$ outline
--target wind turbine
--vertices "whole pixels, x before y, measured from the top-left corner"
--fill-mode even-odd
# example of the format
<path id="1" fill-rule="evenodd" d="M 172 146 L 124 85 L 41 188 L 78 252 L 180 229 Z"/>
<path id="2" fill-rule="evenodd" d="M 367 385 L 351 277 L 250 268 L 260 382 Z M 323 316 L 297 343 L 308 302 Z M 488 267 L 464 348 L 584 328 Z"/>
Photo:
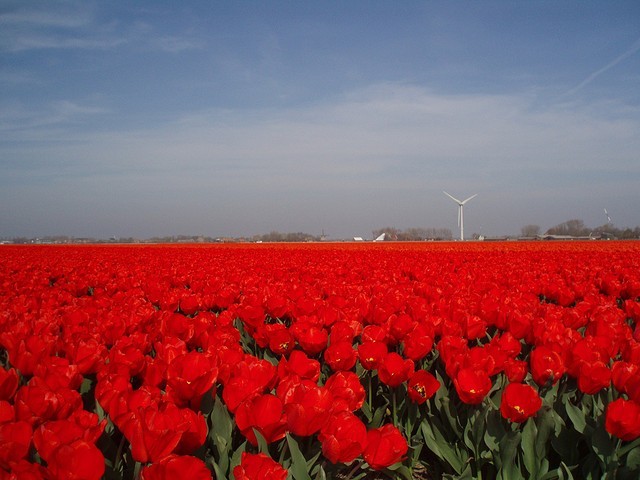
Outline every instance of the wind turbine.
<path id="1" fill-rule="evenodd" d="M 463 208 L 466 203 L 477 196 L 477 193 L 468 198 L 463 201 L 457 199 L 445 191 L 442 192 L 449 197 L 458 204 L 459 208 L 458 209 L 458 224 L 460 228 L 460 240 L 464 240 L 464 221 Z"/>
<path id="2" fill-rule="evenodd" d="M 605 207 L 604 212 L 607 218 L 607 224 L 611 224 L 611 218 L 606 208 Z"/>

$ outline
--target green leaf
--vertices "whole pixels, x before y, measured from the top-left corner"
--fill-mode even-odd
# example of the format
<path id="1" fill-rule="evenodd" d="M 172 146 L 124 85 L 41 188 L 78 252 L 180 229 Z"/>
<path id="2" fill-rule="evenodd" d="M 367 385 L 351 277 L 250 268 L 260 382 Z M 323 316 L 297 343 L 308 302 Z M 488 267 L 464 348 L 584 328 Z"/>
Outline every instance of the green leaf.
<path id="1" fill-rule="evenodd" d="M 552 431 L 555 432 L 556 423 L 555 416 L 555 412 L 551 408 L 543 406 L 535 418 L 537 430 L 537 434 L 535 442 L 535 453 L 537 458 L 547 458 L 547 449 L 549 438 L 551 435 Z"/>
<path id="2" fill-rule="evenodd" d="M 618 454 L 620 458 L 630 451 L 640 446 L 640 438 L 637 439 L 620 448 Z"/>
<path id="3" fill-rule="evenodd" d="M 609 465 L 612 461 L 612 457 L 615 450 L 615 443 L 606 431 L 603 426 L 600 426 L 594 430 L 591 439 L 591 443 L 593 450 L 604 465 L 605 466 Z"/>
<path id="4" fill-rule="evenodd" d="M 410 460 L 410 464 L 412 468 L 419 462 L 420 455 L 424 445 L 423 443 L 419 443 L 417 446 L 410 448 L 409 458 Z"/>
<path id="5" fill-rule="evenodd" d="M 626 461 L 625 463 L 627 468 L 632 469 L 640 469 L 640 447 L 636 447 L 628 453 L 626 457 Z"/>
<path id="6" fill-rule="evenodd" d="M 257 440 L 259 453 L 263 453 L 269 456 L 270 456 L 269 448 L 267 443 L 264 437 L 256 428 L 252 428 Z"/>
<path id="7" fill-rule="evenodd" d="M 464 459 L 460 457 L 460 452 L 455 446 L 445 439 L 442 433 L 435 425 L 435 417 L 434 422 L 426 421 L 422 421 L 421 428 L 426 446 L 441 459 L 447 462 L 458 474 L 462 473 L 464 465 L 468 457 L 466 454 Z"/>
<path id="8" fill-rule="evenodd" d="M 472 431 L 473 423 L 473 419 L 469 419 L 464 429 L 463 436 L 464 443 L 469 450 L 475 451 L 475 445 L 473 436 Z"/>
<path id="9" fill-rule="evenodd" d="M 559 470 L 564 474 L 564 478 L 568 480 L 574 480 L 574 478 L 571 470 L 575 468 L 576 467 L 569 467 L 563 462 L 562 461 Z"/>
<path id="10" fill-rule="evenodd" d="M 307 462 L 301 452 L 297 442 L 295 440 L 291 435 L 287 434 L 287 444 L 291 453 L 291 465 L 288 469 L 296 480 L 311 480 L 307 468 Z"/>
<path id="11" fill-rule="evenodd" d="M 242 454 L 246 449 L 247 442 L 246 440 L 234 451 L 230 461 L 229 470 L 230 476 L 232 476 L 233 470 L 235 467 L 241 464 L 241 460 Z"/>
<path id="12" fill-rule="evenodd" d="M 490 451 L 498 451 L 499 440 L 503 438 L 506 433 L 506 430 L 500 414 L 499 414 L 497 410 L 488 412 L 486 422 L 486 429 L 484 433 L 484 441 Z M 496 461 L 499 466 L 499 456 L 496 456 Z"/>
<path id="13" fill-rule="evenodd" d="M 211 419 L 211 430 L 209 435 L 220 455 L 227 453 L 231 445 L 233 430 L 233 421 L 229 412 L 220 399 L 216 397 L 210 419 Z"/>
<path id="14" fill-rule="evenodd" d="M 486 451 L 483 444 L 484 440 L 484 433 L 486 430 L 486 418 L 487 414 L 486 410 L 480 410 L 475 418 L 474 418 L 471 432 L 473 437 L 474 445 L 473 451 L 475 452 L 477 458 L 481 457 L 481 453 Z"/>
<path id="15" fill-rule="evenodd" d="M 474 478 L 471 465 L 470 463 L 466 463 L 466 467 L 465 468 L 460 475 L 457 480 L 474 480 Z"/>
<path id="16" fill-rule="evenodd" d="M 310 471 L 317 462 L 322 452 L 320 449 L 315 455 L 308 460 L 307 461 L 307 467 L 309 471 Z"/>
<path id="17" fill-rule="evenodd" d="M 211 459 L 210 464 L 213 468 L 215 474 L 215 478 L 218 479 L 222 479 L 227 478 L 226 471 L 221 468 L 216 462 Z"/>
<path id="18" fill-rule="evenodd" d="M 573 480 L 574 478 L 570 470 L 577 467 L 569 467 L 562 461 L 558 468 L 548 472 L 544 475 L 540 477 L 540 480 L 556 480 L 554 479 L 563 480 Z"/>
<path id="19" fill-rule="evenodd" d="M 570 400 L 564 403 L 567 414 L 571 420 L 575 429 L 582 434 L 584 433 L 587 425 L 585 415 L 583 411 L 578 407 L 574 405 Z"/>
<path id="20" fill-rule="evenodd" d="M 93 385 L 93 380 L 90 378 L 84 377 L 79 390 L 79 394 L 83 395 L 91 391 L 91 389 Z"/>
<path id="21" fill-rule="evenodd" d="M 564 462 L 569 465 L 577 465 L 580 461 L 580 448 L 582 443 L 584 443 L 584 437 L 573 429 L 569 428 L 565 428 L 560 431 L 559 436 L 551 438 L 551 446 Z"/>
<path id="22" fill-rule="evenodd" d="M 378 428 L 382 425 L 389 403 L 385 402 L 384 404 L 377 408 L 373 415 L 373 417 L 370 423 L 369 428 Z"/>
<path id="23" fill-rule="evenodd" d="M 373 418 L 373 414 L 371 410 L 371 407 L 367 401 L 365 401 L 361 407 L 361 411 L 365 416 L 367 420 L 367 423 L 371 423 L 371 422 Z"/>
<path id="24" fill-rule="evenodd" d="M 452 431 L 458 438 L 462 437 L 464 432 L 459 423 L 460 419 L 453 404 L 451 402 L 449 398 L 443 398 L 441 401 L 442 406 L 440 411 L 445 413 L 445 416 Z"/>
<path id="25" fill-rule="evenodd" d="M 303 455 L 297 443 L 288 433 L 286 439 L 291 455 L 292 462 L 289 470 L 295 480 L 312 480 L 308 473 L 306 460 Z"/>
<path id="26" fill-rule="evenodd" d="M 515 480 L 524 478 L 520 470 L 515 463 L 516 453 L 521 443 L 521 433 L 518 431 L 509 431 L 501 440 L 499 444 L 499 455 L 501 462 L 501 468 L 499 469 L 497 478 L 501 480 Z"/>
<path id="27" fill-rule="evenodd" d="M 521 448 L 522 446 L 523 462 L 525 467 L 529 473 L 531 478 L 536 478 L 537 476 L 538 464 L 535 449 L 535 441 L 537 434 L 537 429 L 534 418 L 529 418 L 525 423 L 522 433 Z"/>
<path id="28" fill-rule="evenodd" d="M 314 480 L 327 480 L 327 478 L 326 473 L 321 465 L 319 465 L 319 468 Z"/>
<path id="29" fill-rule="evenodd" d="M 393 478 L 397 478 L 401 477 L 407 480 L 412 480 L 413 477 L 411 471 L 406 466 L 401 464 L 402 463 L 398 463 L 386 468 L 390 471 L 394 473 Z"/>

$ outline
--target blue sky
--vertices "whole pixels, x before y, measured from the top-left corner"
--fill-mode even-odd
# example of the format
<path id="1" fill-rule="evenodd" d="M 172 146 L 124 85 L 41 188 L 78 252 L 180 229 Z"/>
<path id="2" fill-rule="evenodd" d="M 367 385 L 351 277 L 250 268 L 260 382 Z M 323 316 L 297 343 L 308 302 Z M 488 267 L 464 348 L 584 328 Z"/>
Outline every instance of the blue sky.
<path id="1" fill-rule="evenodd" d="M 544 229 L 576 217 L 593 227 L 606 223 L 605 207 L 617 227 L 640 225 L 640 1 L 446 1 L 302 1 L 136 1 L 0 1 L 0 236 L 74 235 L 104 237 L 191 234 L 240 236 L 272 231 L 320 233 L 323 229 L 330 237 L 371 236 L 371 230 L 386 226 L 448 228 L 457 232 L 457 206 L 442 193 L 443 189 L 460 198 L 478 194 L 465 208 L 465 234 L 516 235 L 525 224 L 538 224 Z"/>

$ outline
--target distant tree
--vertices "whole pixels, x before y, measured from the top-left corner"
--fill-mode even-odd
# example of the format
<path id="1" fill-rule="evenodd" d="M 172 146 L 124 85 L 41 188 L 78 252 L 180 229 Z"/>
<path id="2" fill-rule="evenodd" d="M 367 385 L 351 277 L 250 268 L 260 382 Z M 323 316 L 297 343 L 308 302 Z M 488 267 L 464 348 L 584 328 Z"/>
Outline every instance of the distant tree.
<path id="1" fill-rule="evenodd" d="M 283 233 L 276 231 L 272 231 L 267 234 L 252 237 L 252 241 L 273 242 L 294 242 L 315 241 L 319 241 L 320 237 L 301 232 L 297 232 Z"/>
<path id="2" fill-rule="evenodd" d="M 373 238 L 376 238 L 383 233 L 386 233 L 385 240 L 404 241 L 444 240 L 450 240 L 452 237 L 452 233 L 450 229 L 442 228 L 441 229 L 433 228 L 413 227 L 403 230 L 393 227 L 386 227 L 376 230 L 372 230 Z"/>
<path id="3" fill-rule="evenodd" d="M 398 229 L 394 227 L 386 227 L 372 231 L 373 235 L 373 238 L 378 238 L 381 234 L 385 233 L 385 241 L 398 240 L 404 240 L 401 237 L 402 232 Z"/>
<path id="4" fill-rule="evenodd" d="M 531 224 L 530 224 L 523 226 L 521 229 L 521 236 L 526 237 L 533 237 L 539 235 L 541 229 L 539 225 Z"/>
<path id="5" fill-rule="evenodd" d="M 572 219 L 557 225 L 549 229 L 546 233 L 553 235 L 585 236 L 589 235 L 592 231 L 584 225 L 584 221 L 580 219 Z"/>
<path id="6" fill-rule="evenodd" d="M 413 241 L 419 241 L 424 240 L 429 237 L 427 228 L 412 227 L 407 229 L 403 232 L 407 239 Z"/>

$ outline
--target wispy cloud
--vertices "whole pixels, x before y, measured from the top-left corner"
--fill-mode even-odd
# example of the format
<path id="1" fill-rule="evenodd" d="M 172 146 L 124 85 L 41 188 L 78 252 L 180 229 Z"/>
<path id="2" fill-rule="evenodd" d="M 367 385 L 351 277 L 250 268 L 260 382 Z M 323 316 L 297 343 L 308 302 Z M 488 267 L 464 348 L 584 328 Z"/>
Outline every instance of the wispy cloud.
<path id="1" fill-rule="evenodd" d="M 67 137 L 58 136 L 57 143 L 86 145 L 87 151 L 78 155 L 85 169 L 103 165 L 124 172 L 135 170 L 160 173 L 174 170 L 177 162 L 184 166 L 178 175 L 189 175 L 190 171 L 224 172 L 242 181 L 248 181 L 247 172 L 264 171 L 264 177 L 275 181 L 286 178 L 311 184 L 321 178 L 331 182 L 341 176 L 360 181 L 386 182 L 388 174 L 411 181 L 430 175 L 447 176 L 469 170 L 475 180 L 492 181 L 490 176 L 510 171 L 583 171 L 598 168 L 611 152 L 616 151 L 616 166 L 631 169 L 640 146 L 638 122 L 615 114 L 625 106 L 605 105 L 600 108 L 555 108 L 542 111 L 530 109 L 533 99 L 526 95 L 441 95 L 422 88 L 399 85 L 383 85 L 352 92 L 327 103 L 284 110 L 258 109 L 252 111 L 208 110 L 182 116 L 161 127 L 135 130 L 104 129 L 87 133 L 70 130 Z M 101 107 L 67 101 L 49 105 L 45 113 L 21 112 L 24 118 L 5 116 L 5 126 L 14 129 L 14 138 L 20 138 L 14 125 L 22 125 L 25 135 L 33 136 L 30 126 L 34 123 L 59 127 L 87 116 L 106 113 Z"/>
<path id="2" fill-rule="evenodd" d="M 135 21 L 130 24 L 125 21 L 115 22 L 101 19 L 97 10 L 87 3 L 71 3 L 66 9 L 59 11 L 59 4 L 40 4 L 37 10 L 26 3 L 15 6 L 13 11 L 0 14 L 0 26 L 3 27 L 0 34 L 0 50 L 16 53 L 32 50 L 61 49 L 103 50 L 117 48 L 126 45 L 171 53 L 178 53 L 189 49 L 200 48 L 201 44 L 195 39 L 188 36 L 159 34 L 151 24 Z"/>
<path id="3" fill-rule="evenodd" d="M 49 137 L 49 133 L 41 131 L 43 127 L 52 127 L 61 128 L 70 127 L 77 128 L 78 123 L 84 121 L 90 116 L 101 115 L 110 111 L 103 107 L 66 100 L 51 102 L 39 109 L 32 109 L 20 104 L 5 107 L 0 114 L 0 133 L 6 133 L 11 132 L 11 139 L 20 140 L 25 135 L 31 138 L 39 138 L 43 139 Z M 62 133 L 58 129 L 57 136 Z"/>
<path id="4" fill-rule="evenodd" d="M 41 9 L 42 5 L 36 9 L 30 9 L 30 5 L 26 4 L 27 9 L 7 12 L 0 15 L 0 24 L 6 27 L 13 26 L 29 27 L 30 26 L 41 28 L 45 27 L 66 28 L 74 28 L 83 27 L 91 24 L 93 17 L 90 11 L 78 4 L 74 5 L 71 9 L 62 12 L 58 11 L 48 11 Z M 60 5 L 56 5 L 55 8 L 59 9 Z"/>
<path id="5" fill-rule="evenodd" d="M 628 50 L 618 56 L 601 68 L 595 71 L 588 76 L 581 82 L 566 93 L 566 95 L 572 95 L 592 82 L 598 77 L 631 56 L 640 51 L 640 39 L 637 39 Z"/>
<path id="6" fill-rule="evenodd" d="M 388 222 L 403 225 L 455 225 L 455 215 L 441 189 L 460 196 L 481 193 L 470 211 L 469 229 L 485 207 L 485 219 L 500 211 L 493 228 L 504 222 L 535 222 L 534 203 L 541 218 L 552 209 L 560 222 L 570 217 L 558 206 L 573 200 L 580 209 L 587 205 L 579 199 L 587 187 L 593 203 L 607 199 L 607 207 L 617 204 L 610 197 L 614 185 L 616 198 L 633 197 L 640 175 L 636 152 L 640 150 L 640 125 L 637 119 L 618 114 L 620 106 L 609 104 L 601 108 L 555 107 L 543 111 L 530 107 L 536 101 L 527 95 L 443 95 L 420 87 L 386 84 L 353 91 L 327 102 L 284 110 L 205 110 L 182 116 L 157 128 L 115 128 L 80 131 L 69 123 L 102 112 L 100 108 L 81 102 L 50 103 L 41 127 L 7 132 L 4 138 L 18 141 L 0 143 L 3 173 L 1 198 L 36 215 L 43 204 L 58 205 L 57 219 L 78 202 L 91 208 L 82 214 L 88 223 L 99 225 L 99 211 L 118 211 L 128 223 L 122 234 L 136 232 L 141 221 L 163 225 L 162 218 L 179 218 L 178 231 L 198 231 L 204 219 L 215 226 L 214 232 L 259 232 L 274 228 L 312 231 L 320 222 L 333 233 L 353 231 L 361 233 Z M 19 139 L 27 135 L 29 148 L 21 148 Z M 511 205 L 504 205 L 504 198 L 514 199 Z M 32 114 L 21 122 L 36 121 Z M 489 231 L 492 226 L 487 220 L 483 227 Z"/>
<path id="7" fill-rule="evenodd" d="M 51 35 L 25 34 L 11 39 L 3 44 L 8 51 L 15 52 L 36 49 L 108 49 L 120 46 L 128 42 L 124 39 L 120 38 L 90 38 L 61 36 Z"/>

